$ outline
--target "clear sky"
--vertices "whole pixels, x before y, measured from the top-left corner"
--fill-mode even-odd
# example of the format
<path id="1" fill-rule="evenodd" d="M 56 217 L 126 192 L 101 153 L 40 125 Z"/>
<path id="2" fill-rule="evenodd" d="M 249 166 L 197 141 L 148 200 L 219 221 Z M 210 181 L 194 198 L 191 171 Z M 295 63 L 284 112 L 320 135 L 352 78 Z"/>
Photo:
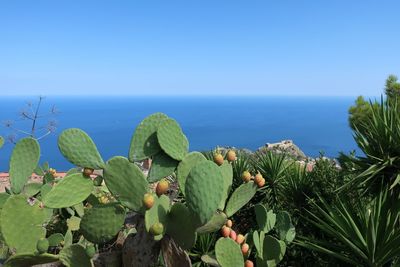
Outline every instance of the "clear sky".
<path id="1" fill-rule="evenodd" d="M 281 1 L 216 1 L 150 1 L 88 1 L 39 1 L 0 0 L 0 95 L 61 95 L 65 94 L 110 95 L 137 94 L 178 95 L 379 95 L 383 90 L 384 81 L 388 74 L 400 74 L 400 1 L 320 1 Z"/>

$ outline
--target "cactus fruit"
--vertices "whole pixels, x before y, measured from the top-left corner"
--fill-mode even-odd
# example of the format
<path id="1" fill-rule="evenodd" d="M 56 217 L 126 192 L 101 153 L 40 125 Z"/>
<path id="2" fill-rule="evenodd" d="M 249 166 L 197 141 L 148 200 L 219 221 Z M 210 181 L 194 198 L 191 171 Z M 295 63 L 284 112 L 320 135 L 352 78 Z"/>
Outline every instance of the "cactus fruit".
<path id="1" fill-rule="evenodd" d="M 106 185 L 109 190 L 121 204 L 137 212 L 141 210 L 143 203 L 143 198 L 144 194 L 148 192 L 148 183 L 144 175 L 140 169 L 136 164 L 132 163 L 126 158 L 118 156 L 114 157 L 107 162 L 104 169 L 104 180 Z"/>
<path id="2" fill-rule="evenodd" d="M 236 152 L 233 150 L 229 150 L 227 153 L 226 157 L 229 162 L 235 161 L 236 159 Z"/>
<path id="3" fill-rule="evenodd" d="M 241 249 L 243 255 L 246 256 L 248 254 L 249 250 L 249 245 L 247 243 L 243 243 L 245 244 L 242 244 Z"/>
<path id="4" fill-rule="evenodd" d="M 156 154 L 161 151 L 157 138 L 157 130 L 160 124 L 163 120 L 168 118 L 168 116 L 162 113 L 154 113 L 143 120 L 137 127 L 132 137 L 129 152 L 129 160 L 132 162 L 145 159 L 150 157 Z"/>
<path id="5" fill-rule="evenodd" d="M 213 157 L 214 162 L 218 165 L 220 166 L 224 163 L 224 159 L 221 153 L 215 153 Z"/>
<path id="6" fill-rule="evenodd" d="M 164 179 L 163 179 L 159 182 L 158 183 L 156 187 L 156 193 L 159 197 L 160 196 L 167 193 L 169 188 L 169 184 L 168 180 Z"/>
<path id="7" fill-rule="evenodd" d="M 153 207 L 155 201 L 154 196 L 150 193 L 146 193 L 143 198 L 143 203 L 146 209 L 149 209 Z"/>
<path id="8" fill-rule="evenodd" d="M 154 156 L 153 159 L 149 173 L 147 178 L 150 183 L 156 182 L 163 178 L 168 176 L 172 174 L 175 170 L 178 165 L 178 161 L 175 160 L 163 152 L 160 152 Z"/>
<path id="9" fill-rule="evenodd" d="M 257 182 L 257 186 L 260 188 L 264 186 L 265 184 L 265 180 L 266 179 L 262 178 Z"/>
<path id="10" fill-rule="evenodd" d="M 254 263 L 250 260 L 246 260 L 245 263 L 245 265 L 243 266 L 248 267 L 254 267 Z"/>
<path id="11" fill-rule="evenodd" d="M 192 168 L 197 164 L 203 161 L 207 160 L 203 154 L 199 152 L 190 152 L 190 153 L 186 155 L 184 159 L 180 162 L 177 168 L 177 178 L 179 186 L 180 189 L 183 194 L 185 194 L 185 186 L 187 178 Z"/>
<path id="12" fill-rule="evenodd" d="M 257 184 L 260 183 L 263 178 L 263 175 L 262 177 L 261 173 L 258 172 L 255 176 L 254 178 L 254 182 Z"/>
<path id="13" fill-rule="evenodd" d="M 51 168 L 49 168 L 48 172 L 53 178 L 57 176 L 57 171 L 55 169 Z"/>
<path id="14" fill-rule="evenodd" d="M 91 193 L 93 189 L 93 182 L 90 180 L 84 177 L 82 173 L 67 176 L 58 183 L 44 196 L 43 201 L 46 207 L 51 208 L 65 208 L 73 206 L 85 200 Z"/>
<path id="15" fill-rule="evenodd" d="M 98 169 L 102 169 L 104 163 L 98 151 L 96 146 L 90 137 L 83 131 L 75 128 L 71 128 L 63 131 L 60 135 L 58 139 L 58 146 L 60 151 L 67 160 L 73 164 L 80 167 L 87 168 Z"/>
<path id="16" fill-rule="evenodd" d="M 89 168 L 84 168 L 83 170 L 83 174 L 88 177 L 89 177 L 93 174 L 94 170 L 95 169 Z"/>
<path id="17" fill-rule="evenodd" d="M 242 234 L 238 234 L 235 241 L 239 244 L 242 244 L 245 240 L 245 238 Z"/>
<path id="18" fill-rule="evenodd" d="M 162 223 L 158 222 L 154 223 L 150 228 L 150 233 L 154 235 L 155 236 L 163 234 L 164 230 L 164 225 Z"/>
<path id="19" fill-rule="evenodd" d="M 41 254 L 45 253 L 45 251 L 46 253 L 49 247 L 49 243 L 48 239 L 44 238 L 42 238 L 38 240 L 37 243 L 36 247 L 38 252 Z"/>
<path id="20" fill-rule="evenodd" d="M 11 187 L 11 190 L 16 194 L 20 193 L 28 179 L 32 174 L 34 170 L 37 166 L 39 161 L 40 155 L 40 148 L 38 143 L 35 139 L 31 138 L 23 138 L 16 144 L 13 150 L 9 165 L 9 171 Z"/>
<path id="21" fill-rule="evenodd" d="M 228 219 L 226 222 L 226 226 L 230 228 L 234 225 L 233 224 L 232 220 Z"/>
<path id="22" fill-rule="evenodd" d="M 94 258 L 92 257 L 96 254 L 96 250 L 94 245 L 91 244 L 89 245 L 85 248 L 86 255 L 90 258 Z"/>
<path id="23" fill-rule="evenodd" d="M 181 128 L 179 125 L 174 119 L 169 118 L 161 121 L 157 131 L 157 138 L 162 150 L 172 158 L 178 161 L 182 161 L 188 152 L 189 146 L 188 141 L 186 137 L 183 133 Z"/>
<path id="24" fill-rule="evenodd" d="M 251 199 L 255 194 L 257 190 L 257 188 L 254 184 L 254 182 L 249 182 L 239 186 L 232 194 L 227 203 L 226 207 L 225 212 L 228 217 L 230 217 L 251 200 Z"/>
<path id="25" fill-rule="evenodd" d="M 233 241 L 236 241 L 237 237 L 237 233 L 232 229 L 231 230 L 229 236 Z"/>
<path id="26" fill-rule="evenodd" d="M 243 267 L 243 257 L 240 246 L 235 242 L 231 239 L 227 238 L 219 238 L 215 245 L 215 250 L 216 258 L 221 267 Z"/>
<path id="27" fill-rule="evenodd" d="M 249 171 L 245 171 L 243 172 L 241 177 L 243 181 L 247 183 L 248 182 L 251 180 L 251 175 Z"/>
<path id="28" fill-rule="evenodd" d="M 231 228 L 230 228 L 225 225 L 221 228 L 221 235 L 224 237 L 229 237 L 231 232 Z"/>

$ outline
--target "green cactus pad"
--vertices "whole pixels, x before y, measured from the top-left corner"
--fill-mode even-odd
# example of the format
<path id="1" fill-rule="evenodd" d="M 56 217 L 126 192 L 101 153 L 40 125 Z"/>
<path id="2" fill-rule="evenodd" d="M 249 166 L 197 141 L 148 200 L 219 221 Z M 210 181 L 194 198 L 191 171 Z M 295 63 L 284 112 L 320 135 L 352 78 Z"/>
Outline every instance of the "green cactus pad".
<path id="1" fill-rule="evenodd" d="M 20 193 L 31 175 L 38 164 L 40 156 L 40 147 L 38 143 L 35 139 L 31 138 L 23 138 L 14 147 L 10 161 L 9 167 L 9 171 L 11 187 L 12 191 L 16 194 Z"/>
<path id="2" fill-rule="evenodd" d="M 36 265 L 50 263 L 57 262 L 60 258 L 56 255 L 46 253 L 42 254 L 25 253 L 23 254 L 16 254 L 7 259 L 8 260 L 4 263 L 4 267 L 23 267 Z"/>
<path id="3" fill-rule="evenodd" d="M 35 203 L 29 203 L 27 197 L 22 195 L 13 195 L 8 198 L 1 211 L 0 226 L 3 237 L 7 245 L 18 253 L 32 253 L 36 251 L 36 243 L 40 238 L 44 238 L 46 234 L 46 230 L 44 226 L 48 218 L 48 212 L 43 208 L 39 207 L 39 202 L 35 200 Z"/>
<path id="4" fill-rule="evenodd" d="M 85 248 L 78 244 L 74 244 L 64 248 L 60 251 L 59 258 L 62 263 L 67 267 L 92 267 L 92 263 L 90 258 L 89 257 L 86 253 Z"/>
<path id="5" fill-rule="evenodd" d="M 80 230 L 85 238 L 86 239 L 91 242 L 100 244 L 106 242 L 115 237 L 118 232 L 122 227 L 124 223 L 125 217 L 125 211 L 123 207 L 119 205 L 109 204 L 105 205 L 99 205 L 87 210 L 80 223 Z"/>
<path id="6" fill-rule="evenodd" d="M 185 188 L 186 180 L 191 170 L 194 166 L 202 161 L 206 161 L 207 160 L 203 154 L 199 152 L 192 152 L 188 154 L 187 154 L 184 159 L 180 162 L 177 168 L 177 178 L 180 189 L 183 194 L 185 194 Z"/>
<path id="7" fill-rule="evenodd" d="M 104 178 L 106 185 L 110 191 L 121 203 L 123 205 L 135 211 L 140 211 L 143 205 L 142 201 L 144 194 L 148 192 L 148 183 L 144 175 L 138 166 L 131 162 L 127 159 L 123 157 L 114 157 L 108 161 L 105 167 L 104 172 Z"/>
<path id="8" fill-rule="evenodd" d="M 277 239 L 271 236 L 267 235 L 264 239 L 263 246 L 263 258 L 264 262 L 266 261 L 268 266 L 277 266 L 277 265 L 283 258 L 285 254 L 286 250 L 286 246 L 284 242 Z"/>
<path id="9" fill-rule="evenodd" d="M 171 208 L 171 209 L 167 216 L 167 234 L 174 239 L 175 242 L 183 249 L 190 249 L 194 245 L 196 238 L 195 228 L 192 222 L 190 213 L 188 209 L 184 204 L 180 203 L 175 203 Z"/>
<path id="10" fill-rule="evenodd" d="M 267 233 L 273 229 L 275 225 L 276 221 L 276 215 L 272 210 L 268 211 L 266 210 L 265 206 L 261 204 L 258 204 L 254 206 L 256 217 L 256 219 L 259 229 L 265 231 L 263 232 Z"/>
<path id="11" fill-rule="evenodd" d="M 5 142 L 4 138 L 1 136 L 0 137 L 0 148 L 2 148 Z"/>
<path id="12" fill-rule="evenodd" d="M 101 169 L 104 164 L 103 160 L 98 151 L 96 146 L 90 137 L 83 131 L 79 129 L 75 128 L 71 128 L 66 130 L 61 133 L 58 139 L 58 146 L 60 151 L 68 161 L 77 166 L 95 169 Z"/>
<path id="13" fill-rule="evenodd" d="M 75 216 L 71 216 L 71 217 L 67 219 L 67 223 L 68 229 L 72 231 L 76 231 L 80 229 L 80 224 L 81 220 L 80 218 Z"/>
<path id="14" fill-rule="evenodd" d="M 43 185 L 40 190 L 40 195 L 42 199 L 46 196 L 45 195 L 51 191 L 52 187 L 50 184 L 47 183 Z"/>
<path id="15" fill-rule="evenodd" d="M 157 130 L 160 124 L 163 120 L 168 118 L 168 116 L 162 113 L 154 113 L 143 120 L 137 127 L 131 141 L 128 159 L 132 162 L 145 159 L 150 157 L 160 152 L 161 150 L 160 146 L 157 139 Z"/>
<path id="16" fill-rule="evenodd" d="M 41 254 L 45 253 L 47 252 L 49 247 L 49 243 L 48 239 L 44 238 L 42 238 L 38 240 L 37 243 L 36 247 L 38 252 Z"/>
<path id="17" fill-rule="evenodd" d="M 64 236 L 60 233 L 55 233 L 53 234 L 48 237 L 49 245 L 51 247 L 56 247 L 60 245 L 63 240 L 64 242 Z"/>
<path id="18" fill-rule="evenodd" d="M 224 195 L 222 199 L 218 208 L 222 211 L 225 207 L 225 203 L 231 189 L 233 178 L 233 171 L 232 166 L 228 161 L 224 161 L 224 162 L 220 167 L 224 180 L 224 190 L 223 188 Z"/>
<path id="19" fill-rule="evenodd" d="M 204 225 L 198 228 L 197 228 L 196 232 L 200 234 L 209 233 L 217 231 L 226 223 L 227 219 L 225 213 L 221 212 L 217 211 L 219 212 L 215 212 L 211 219 Z"/>
<path id="20" fill-rule="evenodd" d="M 179 162 L 173 159 L 163 152 L 160 152 L 154 156 L 153 159 L 149 173 L 147 178 L 150 183 L 156 182 L 167 176 L 171 175 L 175 170 Z"/>
<path id="21" fill-rule="evenodd" d="M 228 217 L 230 217 L 235 214 L 238 210 L 248 203 L 255 194 L 257 190 L 257 186 L 255 185 L 253 181 L 240 185 L 234 192 L 233 192 L 227 203 L 225 212 Z"/>
<path id="22" fill-rule="evenodd" d="M 84 174 L 80 173 L 64 177 L 61 181 L 54 185 L 52 189 L 44 196 L 43 201 L 46 207 L 53 208 L 64 208 L 73 206 L 85 200 L 91 193 L 93 189 L 93 184 L 91 180 L 82 175 Z"/>
<path id="23" fill-rule="evenodd" d="M 189 144 L 187 139 L 183 133 L 181 128 L 177 122 L 173 119 L 169 118 L 161 122 L 157 131 L 157 137 L 160 145 L 163 151 L 171 157 L 176 160 L 181 161 L 185 157 L 188 152 Z"/>
<path id="24" fill-rule="evenodd" d="M 291 221 L 291 218 L 288 212 L 284 211 L 280 211 L 276 216 L 276 229 L 278 233 L 280 240 L 284 241 L 287 243 L 291 243 L 294 239 L 296 234 L 295 229 Z"/>
<path id="25" fill-rule="evenodd" d="M 198 226 L 206 224 L 211 218 L 217 209 L 219 204 L 220 204 L 224 194 L 223 189 L 224 179 L 221 170 L 217 165 L 210 161 L 204 161 L 193 167 L 187 179 L 185 187 L 187 205 L 192 214 L 195 214 L 199 223 Z"/>
<path id="26" fill-rule="evenodd" d="M 221 267 L 243 267 L 244 265 L 243 257 L 240 246 L 234 241 L 232 239 L 228 238 L 221 238 L 216 242 L 215 249 L 216 258 Z"/>
<path id="27" fill-rule="evenodd" d="M 145 214 L 145 227 L 148 232 L 149 232 L 151 227 L 156 223 L 160 222 L 164 225 L 166 225 L 167 221 L 167 215 L 170 209 L 170 199 L 165 195 L 161 195 L 158 199 L 155 195 L 155 202 L 152 208 L 146 211 Z M 162 238 L 163 234 L 165 233 L 166 227 L 164 227 L 164 233 L 160 235 L 155 237 L 156 241 Z"/>
<path id="28" fill-rule="evenodd" d="M 41 188 L 43 184 L 39 183 L 29 183 L 24 186 L 23 193 L 27 196 L 31 197 L 39 193 Z"/>
<path id="29" fill-rule="evenodd" d="M 0 208 L 1 210 L 3 206 L 10 196 L 10 194 L 3 192 L 4 193 L 0 193 Z"/>

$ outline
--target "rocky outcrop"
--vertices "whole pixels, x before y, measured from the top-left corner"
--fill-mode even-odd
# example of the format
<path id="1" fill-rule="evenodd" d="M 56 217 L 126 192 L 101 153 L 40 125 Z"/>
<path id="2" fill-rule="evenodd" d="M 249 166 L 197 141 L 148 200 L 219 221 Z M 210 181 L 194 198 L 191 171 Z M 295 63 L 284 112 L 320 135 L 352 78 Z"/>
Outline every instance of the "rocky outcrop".
<path id="1" fill-rule="evenodd" d="M 261 146 L 258 150 L 259 152 L 266 151 L 271 151 L 277 153 L 284 153 L 298 160 L 307 160 L 308 158 L 303 151 L 301 151 L 299 147 L 291 140 L 283 140 L 283 141 L 275 143 L 266 143 L 262 148 Z"/>

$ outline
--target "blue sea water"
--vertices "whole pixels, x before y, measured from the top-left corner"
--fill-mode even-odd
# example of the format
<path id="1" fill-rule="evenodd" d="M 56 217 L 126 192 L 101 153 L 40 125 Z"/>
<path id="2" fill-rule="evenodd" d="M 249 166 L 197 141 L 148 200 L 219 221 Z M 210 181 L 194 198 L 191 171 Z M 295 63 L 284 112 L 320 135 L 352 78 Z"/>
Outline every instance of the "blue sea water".
<path id="1" fill-rule="evenodd" d="M 64 160 L 57 147 L 57 135 L 66 128 L 75 127 L 81 128 L 89 134 L 97 145 L 104 159 L 117 155 L 127 156 L 131 137 L 137 124 L 146 116 L 155 112 L 163 112 L 176 119 L 181 125 L 190 142 L 190 149 L 199 151 L 211 149 L 217 146 L 231 146 L 254 150 L 268 142 L 272 143 L 285 139 L 292 139 L 308 156 L 318 156 L 320 151 L 331 157 L 337 156 L 339 151 L 349 152 L 356 148 L 347 119 L 347 110 L 354 101 L 354 97 L 47 97 L 42 108 L 44 113 L 53 103 L 60 112 L 56 118 L 58 125 L 57 131 L 52 135 L 40 141 L 41 147 L 41 162 L 47 161 L 58 170 L 68 170 L 72 165 Z M 1 97 L 0 121 L 19 118 L 18 112 L 24 107 L 26 100 L 34 102 L 35 98 Z M 7 170 L 12 148 L 12 144 L 8 144 L 0 150 L 0 171 Z M 0 125 L 0 136 L 9 134 L 9 129 Z M 27 121 L 17 122 L 18 127 L 27 126 Z"/>

